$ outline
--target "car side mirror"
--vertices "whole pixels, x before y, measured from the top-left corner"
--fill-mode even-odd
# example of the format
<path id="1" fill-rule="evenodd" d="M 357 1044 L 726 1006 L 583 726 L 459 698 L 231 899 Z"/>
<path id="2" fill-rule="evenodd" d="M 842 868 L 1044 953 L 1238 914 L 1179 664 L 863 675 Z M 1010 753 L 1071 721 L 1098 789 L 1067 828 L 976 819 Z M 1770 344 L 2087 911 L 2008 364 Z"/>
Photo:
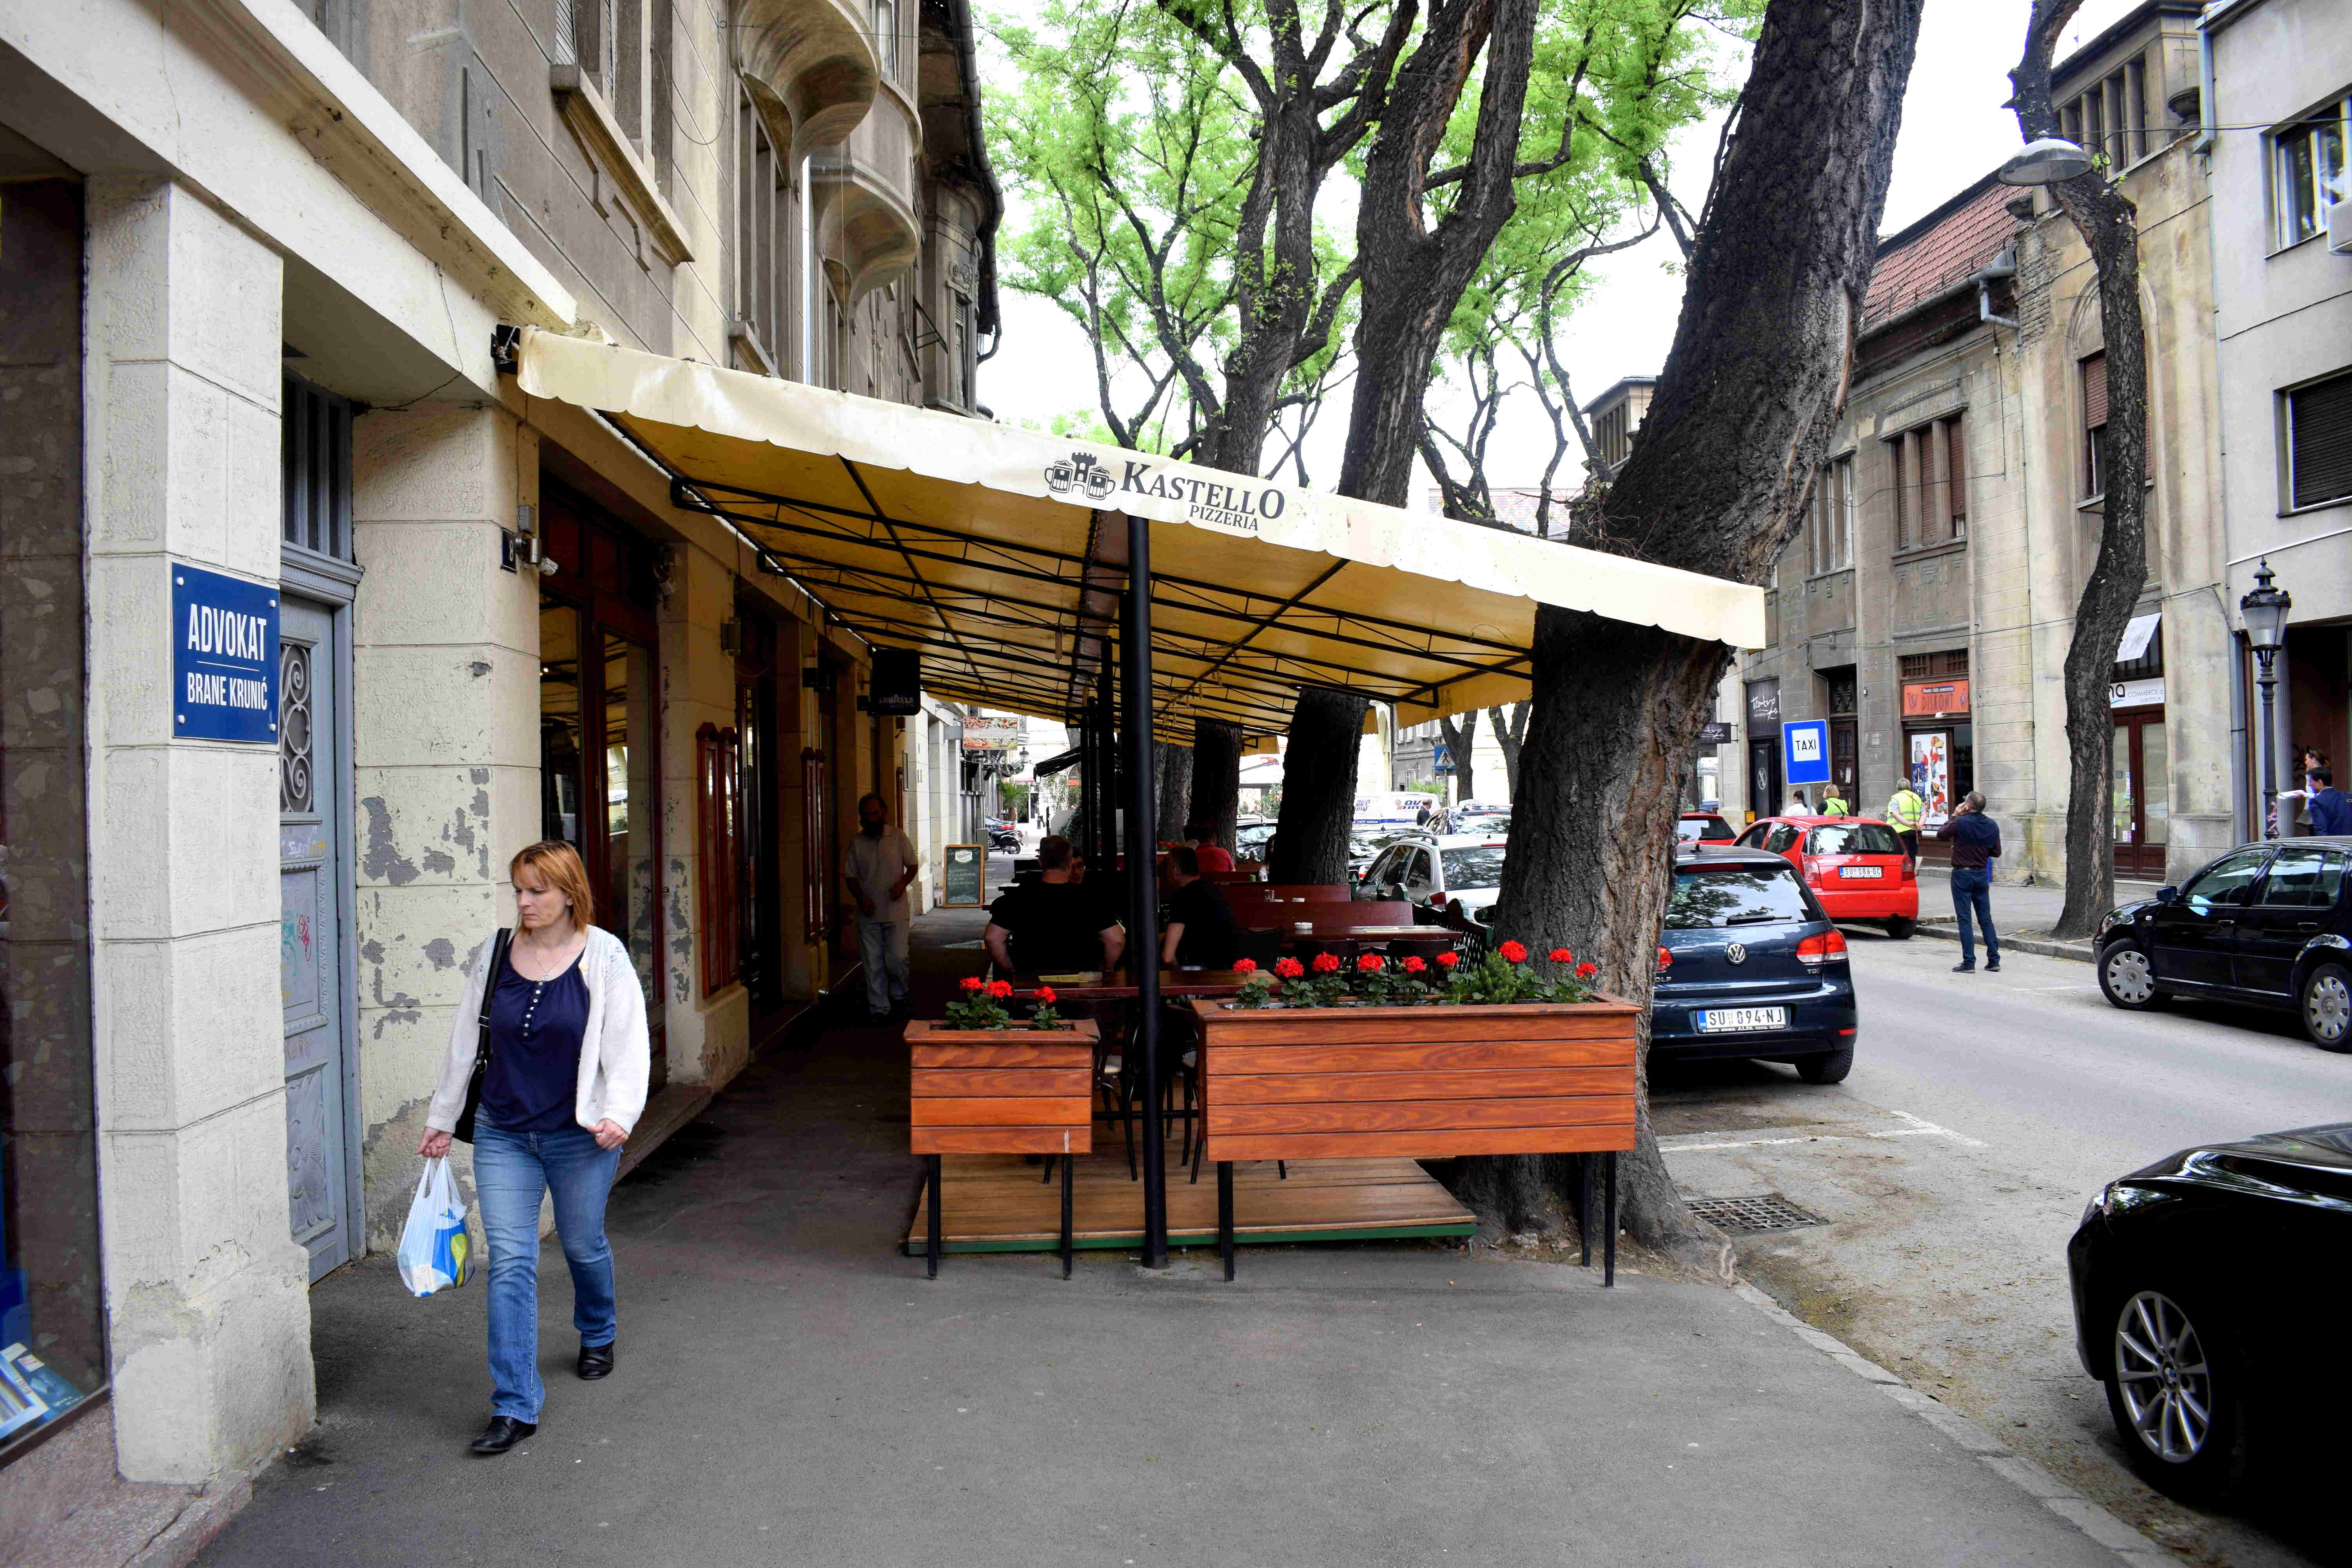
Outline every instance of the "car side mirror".
<path id="1" fill-rule="evenodd" d="M 2177 887 L 2168 885 L 2159 888 L 2154 895 L 2155 900 L 2159 905 L 2175 903 L 2180 895 Z"/>

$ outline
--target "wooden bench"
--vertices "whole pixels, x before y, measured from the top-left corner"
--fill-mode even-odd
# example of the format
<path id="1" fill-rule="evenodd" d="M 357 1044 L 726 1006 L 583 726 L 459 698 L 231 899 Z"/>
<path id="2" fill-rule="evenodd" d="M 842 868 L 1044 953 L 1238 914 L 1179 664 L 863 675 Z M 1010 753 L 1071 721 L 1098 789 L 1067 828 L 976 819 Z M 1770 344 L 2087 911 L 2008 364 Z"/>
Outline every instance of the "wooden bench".
<path id="1" fill-rule="evenodd" d="M 926 1159 L 929 1188 L 929 1274 L 936 1279 L 940 1250 L 941 1154 L 1035 1153 L 1062 1157 L 1091 1152 L 1094 1058 L 1098 1033 L 1095 1020 L 1080 1018 L 1063 1030 L 956 1031 L 935 1020 L 910 1020 L 904 1034 L 910 1051 L 910 1147 Z M 1062 1158 L 1062 1254 L 1066 1279 L 1072 1269 L 1072 1161 Z"/>
<path id="2" fill-rule="evenodd" d="M 1198 1058 L 1204 1158 L 1218 1164 L 1220 1250 L 1230 1279 L 1235 1268 L 1231 1165 L 1234 1161 L 1462 1156 L 1565 1152 L 1607 1154 L 1603 1282 L 1614 1285 L 1617 1153 L 1634 1147 L 1636 1006 L 1613 997 L 1581 1004 L 1249 1010 L 1198 998 L 1190 1004 L 1202 1033 Z M 1590 1262 L 1591 1195 L 1589 1166 L 1580 1221 Z"/>

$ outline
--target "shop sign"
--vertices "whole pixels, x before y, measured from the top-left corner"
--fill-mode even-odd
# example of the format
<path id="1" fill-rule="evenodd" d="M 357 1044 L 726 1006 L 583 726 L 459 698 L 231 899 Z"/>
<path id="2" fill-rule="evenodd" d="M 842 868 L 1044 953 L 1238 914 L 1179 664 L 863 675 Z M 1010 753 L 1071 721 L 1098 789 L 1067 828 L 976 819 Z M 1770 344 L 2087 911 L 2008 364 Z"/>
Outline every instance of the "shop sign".
<path id="1" fill-rule="evenodd" d="M 1827 722 L 1819 720 L 1790 721 L 1782 725 L 1786 782 L 1791 785 L 1831 782 Z"/>
<path id="2" fill-rule="evenodd" d="M 1780 724 L 1780 684 L 1777 679 L 1749 682 L 1747 688 L 1747 700 L 1749 727 L 1751 731 L 1760 729 L 1769 731 Z"/>
<path id="3" fill-rule="evenodd" d="M 1962 679 L 1905 683 L 1903 687 L 1903 712 L 1906 717 L 1938 717 L 1969 712 L 1969 680 Z"/>
<path id="4" fill-rule="evenodd" d="M 273 587 L 174 563 L 173 589 L 174 735 L 180 738 L 276 743 L 278 726 L 280 616 L 278 593 Z"/>
<path id="5" fill-rule="evenodd" d="M 1703 724 L 1697 742 L 1702 746 L 1717 746 L 1731 743 L 1735 739 L 1734 728 L 1727 722 L 1711 721 Z"/>
<path id="6" fill-rule="evenodd" d="M 2110 708 L 2121 708 L 2161 705 L 2166 701 L 2164 677 L 2157 677 L 2112 683 L 2110 689 Z"/>
<path id="7" fill-rule="evenodd" d="M 1020 749 L 1026 742 L 1024 720 L 1013 715 L 979 715 L 964 718 L 962 731 L 962 747 L 967 752 L 1009 752 Z"/>

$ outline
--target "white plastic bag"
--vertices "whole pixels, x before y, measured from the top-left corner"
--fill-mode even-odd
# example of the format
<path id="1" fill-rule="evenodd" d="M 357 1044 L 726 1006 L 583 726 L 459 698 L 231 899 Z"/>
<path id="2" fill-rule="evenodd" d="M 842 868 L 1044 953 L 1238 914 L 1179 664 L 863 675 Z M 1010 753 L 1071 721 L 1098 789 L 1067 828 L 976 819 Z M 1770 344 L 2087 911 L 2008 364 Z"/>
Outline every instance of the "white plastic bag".
<path id="1" fill-rule="evenodd" d="M 445 1156 L 425 1160 L 396 1257 L 403 1283 L 420 1299 L 465 1283 L 473 1274 L 470 1240 L 466 1223 L 466 1210 Z"/>

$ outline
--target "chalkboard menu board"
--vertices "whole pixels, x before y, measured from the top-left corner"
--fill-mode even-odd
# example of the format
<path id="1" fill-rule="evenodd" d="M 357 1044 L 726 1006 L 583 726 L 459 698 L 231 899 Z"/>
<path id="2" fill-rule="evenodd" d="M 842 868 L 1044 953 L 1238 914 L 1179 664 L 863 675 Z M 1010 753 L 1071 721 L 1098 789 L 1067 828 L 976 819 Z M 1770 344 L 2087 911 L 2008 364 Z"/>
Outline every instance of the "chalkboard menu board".
<path id="1" fill-rule="evenodd" d="M 977 908 L 987 902 L 984 890 L 986 857 L 984 847 L 978 845 L 950 845 L 945 847 L 942 904 L 947 907 Z"/>

